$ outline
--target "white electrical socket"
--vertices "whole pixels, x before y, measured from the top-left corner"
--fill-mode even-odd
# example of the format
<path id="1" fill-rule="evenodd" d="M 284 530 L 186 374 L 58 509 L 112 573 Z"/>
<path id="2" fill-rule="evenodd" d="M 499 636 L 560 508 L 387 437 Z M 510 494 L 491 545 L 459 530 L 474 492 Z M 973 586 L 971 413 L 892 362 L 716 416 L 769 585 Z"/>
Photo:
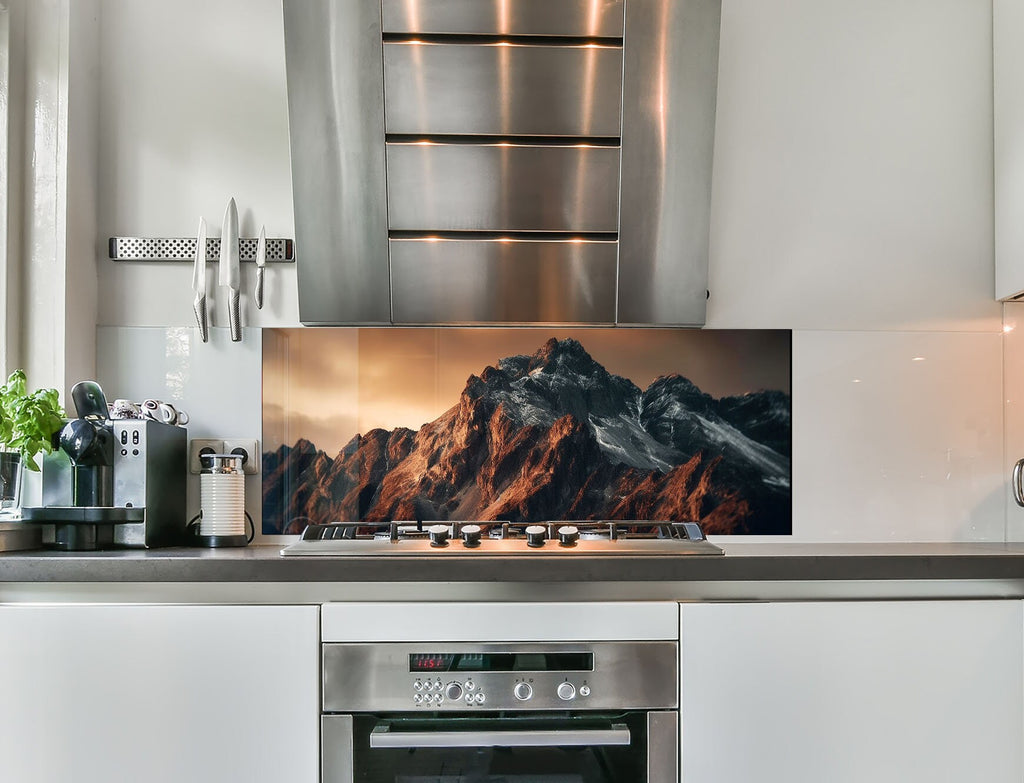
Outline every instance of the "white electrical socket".
<path id="1" fill-rule="evenodd" d="M 260 462 L 259 441 L 255 439 L 225 438 L 223 442 L 224 454 L 241 453 L 235 451 L 241 449 L 247 458 L 243 463 L 243 472 L 248 475 L 260 473 Z"/>
<path id="2" fill-rule="evenodd" d="M 189 441 L 189 472 L 192 474 L 199 474 L 201 470 L 200 454 L 207 449 L 211 449 L 211 453 L 224 453 L 225 445 L 225 441 L 218 439 L 204 439 L 196 438 Z"/>

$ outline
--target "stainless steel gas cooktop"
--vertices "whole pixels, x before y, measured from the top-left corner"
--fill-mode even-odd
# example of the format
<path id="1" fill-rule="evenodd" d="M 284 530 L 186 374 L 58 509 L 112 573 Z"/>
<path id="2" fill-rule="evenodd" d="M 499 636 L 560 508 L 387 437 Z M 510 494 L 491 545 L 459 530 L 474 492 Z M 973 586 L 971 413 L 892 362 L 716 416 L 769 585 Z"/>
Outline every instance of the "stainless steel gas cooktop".
<path id="1" fill-rule="evenodd" d="M 722 555 L 722 550 L 705 539 L 699 526 L 692 522 L 642 521 L 550 521 L 534 524 L 518 524 L 488 521 L 443 522 L 394 522 L 378 524 L 352 523 L 314 524 L 307 526 L 300 540 L 282 549 L 282 556 L 440 556 L 455 557 L 520 555 L 543 556 L 637 556 Z"/>

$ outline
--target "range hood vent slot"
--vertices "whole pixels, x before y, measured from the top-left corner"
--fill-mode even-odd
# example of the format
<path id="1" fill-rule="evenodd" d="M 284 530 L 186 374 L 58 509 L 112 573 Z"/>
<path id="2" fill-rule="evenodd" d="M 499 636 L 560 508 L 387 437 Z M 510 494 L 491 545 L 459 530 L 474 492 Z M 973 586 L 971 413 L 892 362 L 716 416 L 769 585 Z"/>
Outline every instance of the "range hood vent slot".
<path id="1" fill-rule="evenodd" d="M 511 136 L 468 134 L 432 134 L 414 133 L 408 134 L 386 133 L 385 142 L 413 144 L 471 144 L 513 146 L 567 146 L 590 147 L 619 147 L 621 143 L 620 137 L 574 137 L 539 135 L 521 135 Z"/>
<path id="2" fill-rule="evenodd" d="M 580 232 L 510 231 L 411 231 L 391 230 L 389 234 L 391 239 L 461 240 L 465 239 L 487 241 L 562 241 L 573 242 L 594 241 L 617 242 L 617 232 Z"/>
<path id="3" fill-rule="evenodd" d="M 621 48 L 624 40 L 620 37 L 585 37 L 496 34 L 408 33 L 393 33 L 385 32 L 382 36 L 383 43 L 442 44 L 456 44 L 514 46 L 554 46 L 588 48 Z"/>
<path id="4" fill-rule="evenodd" d="M 507 0 L 384 0 L 381 4 L 381 27 L 385 33 L 495 35 L 557 37 L 623 37 L 623 0 Z"/>

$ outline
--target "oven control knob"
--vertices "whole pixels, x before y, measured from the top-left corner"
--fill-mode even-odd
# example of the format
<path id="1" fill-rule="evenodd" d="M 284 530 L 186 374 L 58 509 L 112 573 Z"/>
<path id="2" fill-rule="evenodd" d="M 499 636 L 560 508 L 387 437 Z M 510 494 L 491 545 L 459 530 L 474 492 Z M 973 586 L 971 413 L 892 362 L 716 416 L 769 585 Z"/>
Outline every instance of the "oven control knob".
<path id="1" fill-rule="evenodd" d="M 464 546 L 470 548 L 479 546 L 481 538 L 481 529 L 479 525 L 466 525 L 461 528 L 461 533 L 463 540 Z"/>
<path id="2" fill-rule="evenodd" d="M 576 690 L 573 684 L 569 682 L 562 682 L 557 687 L 556 691 L 558 698 L 564 701 L 570 701 L 574 699 L 576 695 Z"/>
<path id="3" fill-rule="evenodd" d="M 565 546 L 575 546 L 579 538 L 579 531 L 577 527 L 572 525 L 560 526 L 557 531 L 559 539 L 560 545 Z"/>
<path id="4" fill-rule="evenodd" d="M 546 528 L 541 525 L 532 525 L 525 528 L 527 540 L 527 545 L 531 547 L 540 547 L 544 545 L 546 534 Z"/>
<path id="5" fill-rule="evenodd" d="M 449 527 L 446 525 L 439 524 L 430 526 L 427 530 L 430 538 L 430 545 L 433 547 L 442 547 L 447 546 L 447 542 L 449 534 Z"/>
<path id="6" fill-rule="evenodd" d="M 582 685 L 579 690 L 579 696 L 586 697 L 590 695 L 591 691 L 590 687 L 586 685 Z"/>
<path id="7" fill-rule="evenodd" d="M 451 701 L 457 701 L 462 697 L 463 689 L 461 685 L 457 682 L 451 682 L 446 685 L 445 694 L 446 698 Z"/>
<path id="8" fill-rule="evenodd" d="M 515 684 L 513 693 L 516 699 L 520 701 L 527 701 L 533 696 L 533 690 L 530 684 L 525 682 Z"/>

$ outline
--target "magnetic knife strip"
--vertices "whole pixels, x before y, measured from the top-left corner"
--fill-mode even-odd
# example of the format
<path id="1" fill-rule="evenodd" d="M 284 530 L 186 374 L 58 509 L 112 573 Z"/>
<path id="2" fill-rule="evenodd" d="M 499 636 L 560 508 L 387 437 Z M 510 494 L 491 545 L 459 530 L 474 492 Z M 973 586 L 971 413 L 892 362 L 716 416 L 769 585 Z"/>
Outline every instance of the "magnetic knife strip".
<path id="1" fill-rule="evenodd" d="M 183 238 L 110 237 L 108 250 L 110 259 L 116 261 L 140 261 L 193 262 L 195 258 L 197 238 Z M 294 240 L 285 238 L 267 238 L 266 243 L 266 263 L 293 263 L 295 259 L 294 254 Z M 239 238 L 240 262 L 255 262 L 258 238 Z M 208 262 L 218 263 L 221 241 L 219 237 L 206 239 L 206 258 Z"/>

